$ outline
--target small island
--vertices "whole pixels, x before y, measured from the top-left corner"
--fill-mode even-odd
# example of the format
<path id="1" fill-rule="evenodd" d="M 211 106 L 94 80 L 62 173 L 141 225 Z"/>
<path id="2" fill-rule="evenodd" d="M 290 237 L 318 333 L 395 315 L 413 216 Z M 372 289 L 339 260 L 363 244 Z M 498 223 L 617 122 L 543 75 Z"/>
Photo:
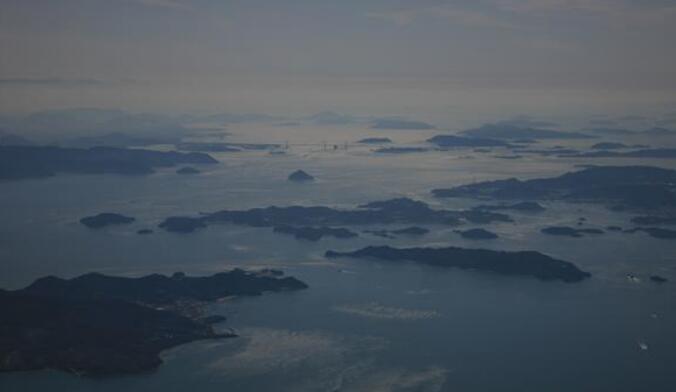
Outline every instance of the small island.
<path id="1" fill-rule="evenodd" d="M 177 174 L 186 175 L 193 175 L 201 173 L 198 169 L 188 166 L 180 168 L 176 172 Z"/>
<path id="2" fill-rule="evenodd" d="M 364 230 L 363 233 L 368 234 L 369 234 L 380 237 L 390 239 L 395 239 L 396 237 L 395 235 L 391 234 L 391 232 L 387 230 Z"/>
<path id="3" fill-rule="evenodd" d="M 650 237 L 661 239 L 676 239 L 676 230 L 654 227 L 636 227 L 636 228 L 625 230 L 626 233 L 634 233 L 640 231 L 647 233 Z"/>
<path id="4" fill-rule="evenodd" d="M 631 219 L 631 222 L 640 225 L 676 225 L 676 216 L 671 215 L 667 216 L 645 215 L 647 216 L 638 216 Z"/>
<path id="5" fill-rule="evenodd" d="M 490 124 L 485 124 L 479 127 L 466 130 L 461 132 L 462 135 L 473 137 L 480 137 L 500 139 L 583 139 L 593 138 L 593 136 L 576 132 L 561 131 L 539 128 L 525 127 L 505 122 Z"/>
<path id="6" fill-rule="evenodd" d="M 591 149 L 600 150 L 609 150 L 620 149 L 629 148 L 630 146 L 617 142 L 601 142 L 595 144 L 591 146 Z"/>
<path id="7" fill-rule="evenodd" d="M 525 145 L 538 143 L 539 142 L 535 139 L 527 138 L 517 138 L 519 139 L 515 139 L 511 140 L 512 143 L 519 144 L 525 144 Z"/>
<path id="8" fill-rule="evenodd" d="M 155 232 L 151 229 L 141 229 L 137 231 L 137 234 L 142 235 L 148 235 L 153 233 Z"/>
<path id="9" fill-rule="evenodd" d="M 472 148 L 480 147 L 478 148 L 487 147 L 508 147 L 511 145 L 504 141 L 495 139 L 475 137 L 469 137 L 450 135 L 438 135 L 426 140 L 428 142 L 434 144 L 440 147 L 447 148 L 474 147 Z"/>
<path id="10" fill-rule="evenodd" d="M 312 182 L 316 179 L 315 178 L 304 171 L 302 170 L 297 170 L 288 176 L 288 180 L 292 182 L 301 183 Z"/>
<path id="11" fill-rule="evenodd" d="M 572 263 L 556 259 L 535 251 L 520 251 L 516 252 L 498 251 L 483 249 L 469 249 L 456 247 L 434 248 L 395 248 L 387 246 L 371 246 L 352 252 L 326 251 L 325 258 L 336 258 L 345 257 L 361 259 L 371 259 L 387 261 L 407 261 L 439 267 L 449 267 L 491 272 L 503 275 L 516 275 L 531 276 L 546 281 L 558 280 L 569 283 L 578 282 L 591 276 L 591 274 L 580 270 Z"/>
<path id="12" fill-rule="evenodd" d="M 51 276 L 39 279 L 26 288 L 13 291 L 0 290 L 0 308 L 4 310 L 0 332 L 0 372 L 53 369 L 90 377 L 138 373 L 153 370 L 161 364 L 160 351 L 196 340 L 237 337 L 233 332 L 220 333 L 214 330 L 213 325 L 226 319 L 219 315 L 204 315 L 203 303 L 234 295 L 254 296 L 270 291 L 300 290 L 307 288 L 306 284 L 292 277 L 281 277 L 277 274 L 250 272 L 236 269 L 204 277 L 189 277 L 182 273 L 166 276 L 156 274 L 138 278 L 116 277 L 93 273 L 70 279 L 63 279 Z"/>
<path id="13" fill-rule="evenodd" d="M 546 149 L 516 149 L 512 150 L 516 153 L 525 154 L 536 154 L 544 156 L 555 156 L 560 157 L 575 154 L 581 153 L 577 150 L 569 148 L 563 148 L 553 147 Z"/>
<path id="14" fill-rule="evenodd" d="M 465 230 L 454 230 L 454 232 L 459 233 L 464 239 L 481 240 L 494 239 L 498 238 L 498 235 L 490 231 L 484 229 L 478 228 L 473 229 Z"/>
<path id="15" fill-rule="evenodd" d="M 374 150 L 375 153 L 392 154 L 399 154 L 416 153 L 427 152 L 431 150 L 423 147 L 384 147 L 386 148 L 381 148 Z"/>
<path id="16" fill-rule="evenodd" d="M 650 276 L 650 280 L 653 282 L 660 284 L 665 283 L 669 280 L 668 279 L 658 275 L 652 275 L 654 276 Z"/>
<path id="17" fill-rule="evenodd" d="M 369 138 L 365 138 L 358 141 L 357 142 L 357 143 L 362 144 L 387 144 L 392 143 L 392 140 L 388 138 L 384 137 L 371 137 Z"/>
<path id="18" fill-rule="evenodd" d="M 540 230 L 543 234 L 558 236 L 565 236 L 577 238 L 581 237 L 585 234 L 602 234 L 605 232 L 603 230 L 594 228 L 580 229 L 564 226 L 550 226 L 552 227 L 547 227 Z"/>
<path id="19" fill-rule="evenodd" d="M 522 202 L 511 204 L 487 205 L 481 205 L 474 207 L 474 209 L 481 210 L 511 210 L 523 212 L 530 212 L 535 213 L 545 211 L 545 209 L 540 203 L 529 201 L 531 202 L 525 201 L 527 202 Z"/>
<path id="20" fill-rule="evenodd" d="M 381 119 L 376 119 L 371 125 L 371 129 L 382 129 L 405 130 L 428 130 L 435 129 L 435 126 L 425 122 L 419 121 L 410 120 L 399 118 L 383 118 Z"/>
<path id="21" fill-rule="evenodd" d="M 326 236 L 330 236 L 342 239 L 358 237 L 358 234 L 349 230 L 344 228 L 318 227 L 297 227 L 286 225 L 276 226 L 272 229 L 276 233 L 288 234 L 293 235 L 296 239 L 300 239 L 315 242 Z"/>
<path id="22" fill-rule="evenodd" d="M 190 233 L 198 229 L 203 228 L 207 226 L 203 219 L 199 218 L 183 217 L 169 217 L 157 226 L 166 230 L 170 232 L 185 233 Z"/>
<path id="23" fill-rule="evenodd" d="M 183 151 L 200 152 L 240 152 L 241 149 L 234 147 L 229 143 L 221 143 L 217 142 L 209 143 L 181 143 L 174 146 L 179 150 Z"/>
<path id="24" fill-rule="evenodd" d="M 114 213 L 101 213 L 94 216 L 90 216 L 80 219 L 80 223 L 92 229 L 98 229 L 113 225 L 129 224 L 135 221 L 135 218 L 126 216 L 120 214 Z"/>
<path id="25" fill-rule="evenodd" d="M 627 151 L 603 150 L 599 150 L 591 152 L 582 153 L 564 154 L 560 155 L 561 157 L 568 158 L 652 158 L 671 159 L 676 158 L 676 148 L 656 148 L 654 149 L 642 149 Z"/>
<path id="26" fill-rule="evenodd" d="M 364 230 L 364 233 L 366 233 L 385 238 L 394 239 L 397 235 L 420 236 L 429 233 L 429 229 L 413 226 L 409 227 L 403 228 L 402 229 L 390 230 L 383 229 L 379 230 Z"/>
<path id="27" fill-rule="evenodd" d="M 429 233 L 429 229 L 413 226 L 412 227 L 408 227 L 400 229 L 389 231 L 394 234 L 408 235 L 412 235 L 416 236 L 423 235 Z"/>
<path id="28" fill-rule="evenodd" d="M 278 149 L 282 146 L 278 144 L 260 143 L 251 143 L 207 142 L 190 142 L 184 143 L 176 144 L 176 149 L 184 151 L 213 152 L 221 152 L 225 153 L 234 152 L 240 152 L 244 150 L 250 150 L 257 151 Z"/>

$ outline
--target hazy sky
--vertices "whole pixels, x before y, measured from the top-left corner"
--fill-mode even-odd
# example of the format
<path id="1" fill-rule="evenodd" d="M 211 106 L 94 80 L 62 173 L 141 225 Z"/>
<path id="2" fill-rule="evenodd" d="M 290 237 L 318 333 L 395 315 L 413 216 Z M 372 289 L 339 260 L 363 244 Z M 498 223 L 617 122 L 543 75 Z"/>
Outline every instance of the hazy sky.
<path id="1" fill-rule="evenodd" d="M 46 107 L 103 106 L 142 110 L 310 112 L 327 108 L 363 112 L 414 112 L 424 107 L 440 110 L 460 105 L 487 105 L 495 111 L 536 111 L 567 107 L 578 111 L 586 102 L 598 109 L 621 110 L 632 107 L 670 109 L 676 100 L 676 3 L 672 0 L 483 0 L 434 1 L 418 0 L 343 0 L 339 1 L 263 0 L 2 0 L 0 7 L 0 105 L 4 112 L 33 110 Z"/>

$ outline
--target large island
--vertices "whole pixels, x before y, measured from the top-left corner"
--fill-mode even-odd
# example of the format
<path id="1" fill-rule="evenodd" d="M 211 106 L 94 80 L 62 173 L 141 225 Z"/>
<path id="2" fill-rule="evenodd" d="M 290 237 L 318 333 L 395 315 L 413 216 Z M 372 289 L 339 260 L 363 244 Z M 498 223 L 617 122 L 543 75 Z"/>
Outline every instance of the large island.
<path id="1" fill-rule="evenodd" d="M 111 173 L 129 175 L 140 175 L 152 173 L 155 168 L 168 167 L 184 164 L 216 164 L 216 160 L 207 154 L 195 152 L 185 153 L 111 147 L 94 147 L 86 149 L 76 148 L 65 148 L 53 146 L 0 146 L 0 180 L 15 180 L 19 179 L 49 177 L 61 173 L 72 173 L 95 174 Z"/>
<path id="2" fill-rule="evenodd" d="M 434 248 L 395 248 L 387 246 L 370 246 L 351 252 L 326 251 L 325 256 L 329 258 L 337 258 L 341 257 L 373 259 L 388 261 L 409 261 L 417 263 L 442 267 L 449 267 L 482 271 L 487 271 L 504 275 L 518 275 L 531 276 L 545 281 L 560 280 L 564 282 L 578 282 L 592 275 L 580 270 L 572 263 L 556 259 L 535 251 L 523 251 L 513 252 L 482 249 L 468 249 L 456 247 Z"/>
<path id="3" fill-rule="evenodd" d="M 218 333 L 211 324 L 225 319 L 219 316 L 204 316 L 201 304 L 228 296 L 259 295 L 267 291 L 297 290 L 307 288 L 306 284 L 292 277 L 280 277 L 280 271 L 247 272 L 237 269 L 204 277 L 189 277 L 182 273 L 176 273 L 170 277 L 156 274 L 138 278 L 115 277 L 92 273 L 72 279 L 49 277 L 39 279 L 26 288 L 13 291 L 0 290 L 0 308 L 3 312 L 0 327 L 0 371 L 12 371 L 56 369 L 84 376 L 99 376 L 142 372 L 153 370 L 162 363 L 159 355 L 162 350 L 196 340 L 235 337 L 233 332 Z"/>
<path id="4" fill-rule="evenodd" d="M 439 198 L 458 197 L 467 197 L 487 199 L 563 200 L 568 201 L 581 201 L 608 204 L 612 206 L 636 209 L 676 209 L 676 170 L 645 166 L 592 166 L 579 171 L 566 173 L 557 177 L 525 180 L 513 178 L 501 180 L 481 182 L 444 189 L 436 189 L 431 192 Z"/>
<path id="5" fill-rule="evenodd" d="M 291 226 L 314 227 L 356 225 L 387 224 L 428 224 L 457 225 L 465 221 L 474 223 L 511 222 L 511 218 L 505 214 L 479 210 L 439 210 L 430 208 L 426 203 L 406 198 L 399 198 L 382 201 L 377 201 L 358 206 L 356 209 L 339 209 L 323 206 L 313 206 L 309 207 L 299 206 L 280 207 L 274 206 L 240 211 L 234 210 L 224 210 L 195 217 L 169 217 L 158 226 L 168 231 L 185 233 L 217 223 L 228 223 L 258 227 Z"/>

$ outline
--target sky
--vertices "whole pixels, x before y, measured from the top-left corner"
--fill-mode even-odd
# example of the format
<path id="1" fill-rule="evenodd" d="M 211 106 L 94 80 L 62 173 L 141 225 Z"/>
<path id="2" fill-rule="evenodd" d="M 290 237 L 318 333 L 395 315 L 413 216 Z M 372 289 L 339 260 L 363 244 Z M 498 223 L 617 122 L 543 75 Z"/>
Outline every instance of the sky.
<path id="1" fill-rule="evenodd" d="M 133 110 L 200 112 L 230 111 L 299 114 L 330 110 L 379 115 L 427 113 L 432 117 L 475 111 L 477 116 L 541 112 L 551 114 L 585 111 L 589 114 L 607 111 L 626 114 L 676 111 L 676 1 L 660 0 L 468 0 L 446 1 L 410 0 L 241 0 L 3 0 L 0 4 L 0 112 L 9 113 L 64 107 L 115 107 Z"/>

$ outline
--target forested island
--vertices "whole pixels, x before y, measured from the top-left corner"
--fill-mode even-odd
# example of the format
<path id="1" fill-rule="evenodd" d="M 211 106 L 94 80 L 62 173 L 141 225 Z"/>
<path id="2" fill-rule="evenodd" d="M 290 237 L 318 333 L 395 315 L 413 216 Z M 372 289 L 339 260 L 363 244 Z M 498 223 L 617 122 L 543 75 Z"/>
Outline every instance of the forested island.
<path id="1" fill-rule="evenodd" d="M 116 277 L 93 273 L 70 279 L 63 279 L 51 276 L 39 279 L 24 289 L 12 291 L 0 290 L 0 308 L 3 312 L 0 334 L 0 371 L 36 370 L 50 368 L 85 376 L 100 376 L 143 372 L 153 370 L 162 363 L 159 354 L 166 349 L 196 340 L 235 337 L 233 332 L 218 333 L 211 324 L 225 320 L 221 315 L 205 316 L 201 304 L 230 296 L 255 296 L 267 291 L 299 290 L 307 288 L 306 284 L 292 277 L 280 277 L 281 271 L 248 272 L 238 269 L 202 277 L 190 277 L 180 272 L 169 276 L 155 274 L 138 278 Z"/>
<path id="2" fill-rule="evenodd" d="M 499 199 L 549 200 L 582 201 L 600 203 L 620 208 L 653 209 L 671 209 L 676 207 L 676 171 L 662 168 L 647 166 L 592 166 L 579 171 L 567 173 L 557 177 L 527 180 L 523 181 L 515 178 L 481 182 L 444 189 L 436 189 L 431 192 L 439 198 L 460 197 Z"/>
<path id="3" fill-rule="evenodd" d="M 88 228 L 97 229 L 112 225 L 116 225 L 127 224 L 134 222 L 135 218 L 116 213 L 110 213 L 100 213 L 96 215 L 92 216 L 88 216 L 80 219 L 80 223 L 88 227 Z"/>
<path id="4" fill-rule="evenodd" d="M 441 267 L 449 267 L 491 272 L 503 275 L 518 275 L 531 276 L 545 281 L 560 280 L 564 282 L 577 282 L 589 277 L 590 273 L 580 270 L 572 263 L 556 259 L 535 251 L 521 251 L 513 252 L 482 249 L 468 249 L 456 247 L 434 248 L 397 248 L 386 246 L 371 246 L 350 252 L 327 251 L 324 255 L 328 258 L 338 258 L 343 257 L 389 261 L 407 261 Z"/>
<path id="5" fill-rule="evenodd" d="M 158 226 L 168 231 L 185 233 L 217 223 L 228 223 L 258 227 L 291 226 L 310 226 L 308 227 L 383 224 L 428 224 L 457 225 L 466 221 L 474 223 L 511 222 L 511 218 L 507 215 L 490 211 L 474 210 L 438 210 L 430 208 L 426 203 L 406 198 L 400 198 L 363 204 L 354 209 L 339 209 L 323 206 L 314 206 L 308 207 L 300 206 L 255 208 L 248 210 L 224 210 L 195 217 L 169 217 Z"/>
<path id="6" fill-rule="evenodd" d="M 49 177 L 61 173 L 100 174 L 110 173 L 128 175 L 141 175 L 153 173 L 155 168 L 168 167 L 185 164 L 214 164 L 219 162 L 207 154 L 195 152 L 191 153 L 181 153 L 173 151 L 166 152 L 160 151 L 111 147 L 94 147 L 86 149 L 76 148 L 67 148 L 52 146 L 0 146 L 0 180 L 16 180 L 20 179 Z"/>

